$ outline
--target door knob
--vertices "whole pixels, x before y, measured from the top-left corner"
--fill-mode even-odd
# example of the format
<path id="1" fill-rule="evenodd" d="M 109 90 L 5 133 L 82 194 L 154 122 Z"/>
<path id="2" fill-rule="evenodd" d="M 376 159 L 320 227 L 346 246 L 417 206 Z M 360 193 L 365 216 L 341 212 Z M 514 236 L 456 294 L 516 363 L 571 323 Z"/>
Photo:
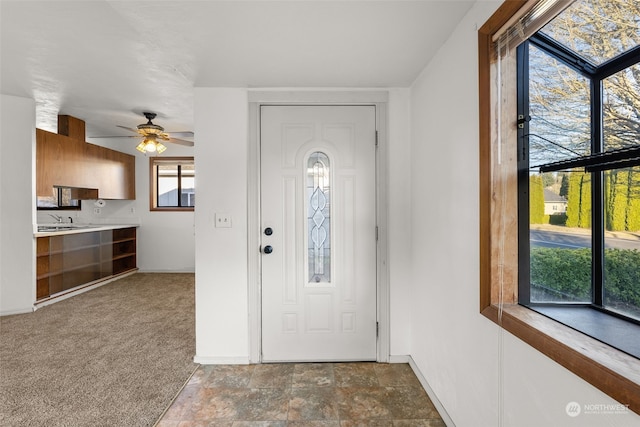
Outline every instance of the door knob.
<path id="1" fill-rule="evenodd" d="M 265 235 L 269 236 L 273 234 L 273 229 L 271 227 L 267 227 L 266 229 L 265 227 L 264 233 Z"/>
<path id="2" fill-rule="evenodd" d="M 264 247 L 263 252 L 266 254 L 271 254 L 273 251 L 273 247 L 270 245 L 268 245 Z"/>

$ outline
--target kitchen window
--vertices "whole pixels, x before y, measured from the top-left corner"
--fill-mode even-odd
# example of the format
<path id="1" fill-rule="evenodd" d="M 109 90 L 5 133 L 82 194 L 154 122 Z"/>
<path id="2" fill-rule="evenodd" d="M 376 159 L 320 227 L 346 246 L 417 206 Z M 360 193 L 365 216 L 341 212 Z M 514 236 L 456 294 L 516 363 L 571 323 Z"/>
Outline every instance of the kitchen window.
<path id="1" fill-rule="evenodd" d="M 193 157 L 155 157 L 150 159 L 150 211 L 193 211 L 195 204 L 195 170 Z"/>

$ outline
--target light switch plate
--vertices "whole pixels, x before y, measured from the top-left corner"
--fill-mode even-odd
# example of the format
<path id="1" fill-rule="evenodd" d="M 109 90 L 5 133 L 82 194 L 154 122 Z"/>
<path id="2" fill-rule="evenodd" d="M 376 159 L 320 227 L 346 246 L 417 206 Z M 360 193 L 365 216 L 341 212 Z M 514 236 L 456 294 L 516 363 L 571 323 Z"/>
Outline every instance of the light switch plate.
<path id="1" fill-rule="evenodd" d="M 232 227 L 231 216 L 228 214 L 220 213 L 216 213 L 215 216 L 215 227 L 218 228 L 230 228 Z"/>

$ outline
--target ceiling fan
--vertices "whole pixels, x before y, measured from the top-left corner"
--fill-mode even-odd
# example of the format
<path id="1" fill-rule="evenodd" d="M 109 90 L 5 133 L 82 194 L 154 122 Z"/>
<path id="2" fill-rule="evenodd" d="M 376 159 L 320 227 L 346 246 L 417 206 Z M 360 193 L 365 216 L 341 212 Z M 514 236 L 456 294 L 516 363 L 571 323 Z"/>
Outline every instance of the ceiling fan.
<path id="1" fill-rule="evenodd" d="M 146 154 L 155 152 L 159 154 L 165 151 L 168 148 L 161 142 L 168 142 L 188 146 L 193 146 L 195 142 L 174 137 L 173 135 L 178 135 L 188 137 L 193 137 L 193 132 L 172 132 L 172 134 L 166 133 L 163 127 L 153 123 L 152 120 L 156 117 L 156 113 L 150 112 L 143 112 L 143 114 L 148 121 L 145 123 L 137 125 L 136 129 L 118 125 L 118 127 L 134 132 L 142 136 L 143 140 L 136 147 L 137 150 Z M 130 136 L 133 137 L 140 137 L 138 136 Z"/>

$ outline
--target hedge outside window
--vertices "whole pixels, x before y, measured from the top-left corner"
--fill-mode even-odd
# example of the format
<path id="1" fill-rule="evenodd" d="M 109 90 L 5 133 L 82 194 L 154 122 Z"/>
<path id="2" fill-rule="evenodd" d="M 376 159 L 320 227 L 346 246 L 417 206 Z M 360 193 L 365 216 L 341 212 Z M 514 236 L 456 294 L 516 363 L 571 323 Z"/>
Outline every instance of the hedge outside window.
<path id="1" fill-rule="evenodd" d="M 150 159 L 150 210 L 155 211 L 193 211 L 195 204 L 195 171 L 193 157 L 154 157 Z"/>

